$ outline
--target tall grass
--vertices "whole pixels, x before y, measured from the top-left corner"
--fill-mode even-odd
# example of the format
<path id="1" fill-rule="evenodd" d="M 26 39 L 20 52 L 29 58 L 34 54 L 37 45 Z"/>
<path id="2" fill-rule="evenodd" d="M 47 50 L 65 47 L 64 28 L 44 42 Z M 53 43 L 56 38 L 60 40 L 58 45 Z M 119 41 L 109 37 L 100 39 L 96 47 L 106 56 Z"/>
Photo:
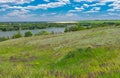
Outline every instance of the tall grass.
<path id="1" fill-rule="evenodd" d="M 5 41 L 6 42 L 0 42 L 0 78 L 118 78 L 120 77 L 119 72 L 120 74 L 120 61 L 119 63 L 120 55 L 120 33 L 119 28 L 96 28 L 98 29 L 93 29 L 76 32 L 73 32 L 61 34 L 46 35 L 31 37 L 17 39 Z"/>

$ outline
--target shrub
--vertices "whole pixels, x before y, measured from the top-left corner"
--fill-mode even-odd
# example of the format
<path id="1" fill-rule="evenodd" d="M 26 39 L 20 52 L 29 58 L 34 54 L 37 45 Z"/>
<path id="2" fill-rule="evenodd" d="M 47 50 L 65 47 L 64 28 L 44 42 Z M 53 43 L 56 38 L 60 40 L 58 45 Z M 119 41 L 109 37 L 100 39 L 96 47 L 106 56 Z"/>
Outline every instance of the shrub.
<path id="1" fill-rule="evenodd" d="M 46 31 L 44 30 L 40 32 L 42 33 L 40 34 L 44 35 L 48 35 L 49 33 Z"/>
<path id="2" fill-rule="evenodd" d="M 32 32 L 28 31 L 26 32 L 25 33 L 25 37 L 29 37 L 33 35 Z"/>
<path id="3" fill-rule="evenodd" d="M 4 37 L 0 37 L 0 42 L 3 41 L 10 39 L 9 38 L 8 36 L 8 38 Z"/>
<path id="4" fill-rule="evenodd" d="M 13 35 L 12 37 L 13 39 L 22 37 L 22 35 L 19 31 L 18 33 Z"/>
<path id="5" fill-rule="evenodd" d="M 44 30 L 40 32 L 35 34 L 36 36 L 41 35 L 46 35 L 51 34 Z"/>
<path id="6" fill-rule="evenodd" d="M 86 29 L 85 28 L 81 26 L 71 26 L 73 27 L 69 27 L 65 28 L 65 32 L 78 31 Z"/>

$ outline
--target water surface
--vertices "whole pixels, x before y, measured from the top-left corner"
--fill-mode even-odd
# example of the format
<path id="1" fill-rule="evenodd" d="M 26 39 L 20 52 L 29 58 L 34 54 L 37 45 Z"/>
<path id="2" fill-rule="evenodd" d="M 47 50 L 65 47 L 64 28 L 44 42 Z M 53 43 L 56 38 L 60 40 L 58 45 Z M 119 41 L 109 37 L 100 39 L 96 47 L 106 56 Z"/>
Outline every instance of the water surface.
<path id="1" fill-rule="evenodd" d="M 30 31 L 33 33 L 31 34 L 35 34 L 40 32 L 44 30 L 50 33 L 52 32 L 57 33 L 64 33 L 65 28 L 45 28 L 47 29 L 42 29 L 28 30 L 21 30 L 21 33 L 23 36 L 25 32 Z M 5 31 L 7 32 L 0 31 L 0 37 L 10 37 L 17 33 L 19 32 L 17 31 Z"/>

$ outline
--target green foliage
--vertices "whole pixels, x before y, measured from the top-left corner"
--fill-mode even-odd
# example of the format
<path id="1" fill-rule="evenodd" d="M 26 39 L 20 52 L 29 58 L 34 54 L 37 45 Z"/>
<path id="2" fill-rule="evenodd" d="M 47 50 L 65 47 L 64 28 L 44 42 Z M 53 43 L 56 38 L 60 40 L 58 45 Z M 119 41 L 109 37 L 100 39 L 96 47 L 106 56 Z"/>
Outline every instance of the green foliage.
<path id="1" fill-rule="evenodd" d="M 50 34 L 46 31 L 44 30 L 39 33 L 42 35 L 46 35 Z"/>
<path id="2" fill-rule="evenodd" d="M 21 38 L 22 36 L 23 35 L 19 32 L 15 34 L 11 37 L 14 39 L 17 38 Z"/>
<path id="3" fill-rule="evenodd" d="M 93 29 L 69 33 L 58 34 L 50 35 L 35 36 L 28 38 L 22 37 L 24 38 L 19 39 L 9 40 L 4 42 L 0 42 L 0 77 L 3 78 L 120 78 L 120 60 L 119 62 L 120 56 L 120 28 L 112 27 L 104 27 L 100 28 L 95 28 Z"/>
<path id="4" fill-rule="evenodd" d="M 5 41 L 9 39 L 9 36 L 8 38 L 6 37 L 0 37 L 0 42 L 3 41 Z"/>
<path id="5" fill-rule="evenodd" d="M 40 31 L 41 32 L 34 34 L 37 36 L 42 35 L 46 35 L 50 34 L 50 33 L 44 30 Z"/>
<path id="6" fill-rule="evenodd" d="M 21 28 L 23 30 L 28 30 L 39 29 L 43 29 L 53 27 L 65 27 L 70 24 L 57 23 L 53 23 L 41 22 L 1 22 L 0 25 L 0 30 L 5 31 L 19 30 Z"/>
<path id="7" fill-rule="evenodd" d="M 32 36 L 32 32 L 28 31 L 26 32 L 25 33 L 25 37 L 29 37 Z"/>
<path id="8" fill-rule="evenodd" d="M 69 27 L 65 28 L 65 32 L 77 31 L 84 30 L 86 28 L 79 26 L 71 26 L 73 27 Z"/>

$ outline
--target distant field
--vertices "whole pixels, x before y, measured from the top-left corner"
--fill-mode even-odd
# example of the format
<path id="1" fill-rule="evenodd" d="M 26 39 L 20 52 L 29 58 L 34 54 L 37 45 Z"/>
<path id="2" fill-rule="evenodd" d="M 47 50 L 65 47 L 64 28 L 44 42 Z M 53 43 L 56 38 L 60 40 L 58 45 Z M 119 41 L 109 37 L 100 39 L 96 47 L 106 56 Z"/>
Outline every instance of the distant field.
<path id="1" fill-rule="evenodd" d="M 120 23 L 120 20 L 86 20 L 84 21 L 79 21 L 79 23 L 84 23 L 82 22 L 87 23 L 98 23 L 111 22 L 116 23 Z"/>
<path id="2" fill-rule="evenodd" d="M 74 32 L 70 32 L 61 34 L 45 35 L 40 36 L 36 36 L 25 38 L 14 39 L 2 42 L 0 42 L 0 78 L 120 78 L 120 31 L 120 27 L 102 27 L 98 28 L 95 28 L 87 30 L 78 31 Z"/>

